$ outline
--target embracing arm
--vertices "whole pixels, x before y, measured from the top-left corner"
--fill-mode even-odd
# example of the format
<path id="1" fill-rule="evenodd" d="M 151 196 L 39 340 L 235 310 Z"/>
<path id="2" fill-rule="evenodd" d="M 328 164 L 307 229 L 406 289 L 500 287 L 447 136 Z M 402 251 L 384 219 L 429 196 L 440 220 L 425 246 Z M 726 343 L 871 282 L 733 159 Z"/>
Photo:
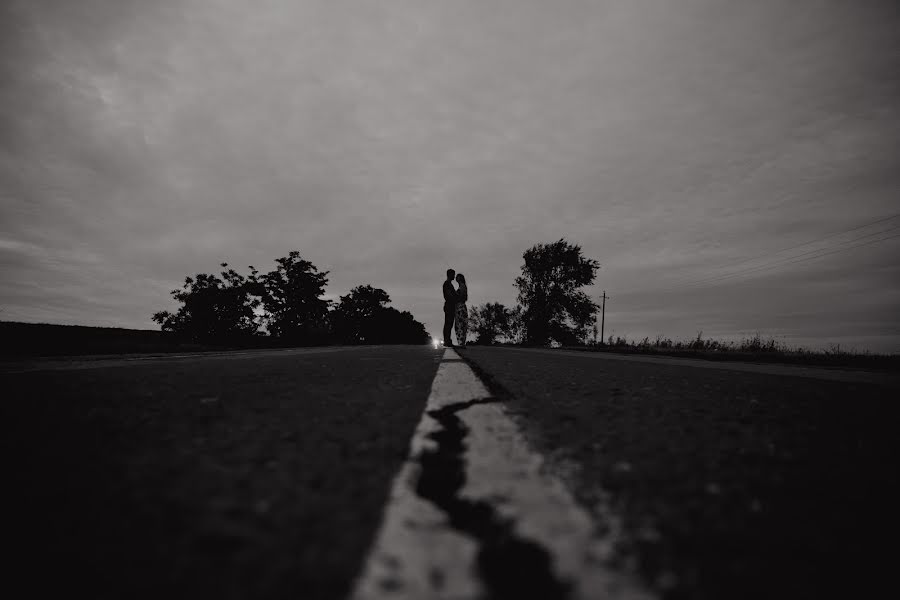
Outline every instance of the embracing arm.
<path id="1" fill-rule="evenodd" d="M 445 281 L 443 285 L 443 293 L 445 302 L 452 303 L 457 303 L 457 293 L 453 286 L 449 281 Z"/>

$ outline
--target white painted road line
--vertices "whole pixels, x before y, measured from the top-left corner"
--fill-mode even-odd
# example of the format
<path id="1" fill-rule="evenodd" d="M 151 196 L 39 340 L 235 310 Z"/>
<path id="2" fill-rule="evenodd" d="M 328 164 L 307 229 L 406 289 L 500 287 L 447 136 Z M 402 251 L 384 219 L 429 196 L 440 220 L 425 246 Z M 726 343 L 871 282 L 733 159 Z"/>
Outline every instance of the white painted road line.
<path id="1" fill-rule="evenodd" d="M 610 544 L 597 537 L 595 524 L 589 513 L 578 505 L 559 479 L 547 471 L 543 458 L 529 447 L 515 423 L 455 352 L 448 349 L 435 377 L 425 411 L 412 439 L 410 456 L 395 479 L 384 519 L 351 598 L 355 600 L 403 599 L 410 600 L 478 598 L 505 584 L 501 577 L 526 577 L 521 568 L 517 574 L 514 554 L 507 555 L 512 564 L 500 575 L 487 572 L 488 554 L 499 550 L 484 532 L 502 530 L 505 547 L 513 545 L 549 558 L 549 577 L 570 590 L 569 599 L 618 598 L 641 599 L 654 597 L 633 578 L 605 566 Z M 447 465 L 458 465 L 462 468 L 461 486 L 449 496 L 441 496 L 448 479 L 455 479 Z M 488 513 L 487 521 L 471 524 Z"/>
<path id="2" fill-rule="evenodd" d="M 482 596 L 483 588 L 474 575 L 477 543 L 452 529 L 447 515 L 432 503 L 421 498 L 415 491 L 422 469 L 419 459 L 425 449 L 435 449 L 437 444 L 427 436 L 441 428 L 439 423 L 426 413 L 461 400 L 489 396 L 481 382 L 460 376 L 465 363 L 444 363 L 438 368 L 423 415 L 412 437 L 409 456 L 394 481 L 381 526 L 352 597 L 356 600 L 372 600 L 385 598 L 415 600 L 437 599 L 460 600 Z M 445 350 L 444 358 L 458 358 L 451 350 Z"/>

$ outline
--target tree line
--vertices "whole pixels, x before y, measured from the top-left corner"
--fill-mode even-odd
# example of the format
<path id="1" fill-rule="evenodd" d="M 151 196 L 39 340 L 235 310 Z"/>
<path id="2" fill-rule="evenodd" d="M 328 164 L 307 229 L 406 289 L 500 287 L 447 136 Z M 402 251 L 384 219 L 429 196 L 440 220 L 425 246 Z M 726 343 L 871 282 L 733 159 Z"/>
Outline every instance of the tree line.
<path id="1" fill-rule="evenodd" d="M 476 344 L 494 344 L 501 338 L 508 342 L 542 346 L 554 341 L 564 344 L 587 343 L 593 335 L 596 339 L 596 314 L 599 306 L 581 289 L 592 284 L 600 267 L 599 262 L 583 257 L 581 247 L 562 239 L 548 244 L 537 244 L 524 252 L 521 273 L 512 284 L 518 289 L 517 306 L 510 308 L 498 302 L 489 302 L 472 308 L 469 312 L 469 329 L 476 335 Z"/>
<path id="2" fill-rule="evenodd" d="M 390 297 L 385 290 L 368 285 L 358 285 L 335 302 L 324 298 L 329 271 L 321 271 L 295 251 L 275 261 L 275 269 L 263 274 L 251 265 L 245 276 L 222 262 L 219 275 L 204 273 L 186 278 L 181 288 L 172 290 L 171 295 L 180 305 L 176 312 L 160 311 L 151 317 L 163 330 L 198 343 L 243 343 L 256 338 L 267 337 L 289 345 L 356 344 L 425 344 L 430 338 L 425 327 L 408 312 L 389 307 Z M 516 307 L 507 307 L 496 301 L 471 307 L 469 328 L 478 344 L 494 344 L 500 340 L 527 345 L 545 345 L 553 341 L 563 344 L 586 343 L 596 332 L 596 314 L 599 306 L 582 290 L 593 283 L 600 264 L 583 256 L 580 246 L 561 239 L 552 243 L 535 245 L 524 252 L 521 272 L 513 284 L 518 290 Z"/>
<path id="3" fill-rule="evenodd" d="M 426 344 L 430 338 L 423 324 L 416 320 L 411 313 L 390 307 L 390 297 L 385 290 L 368 285 L 358 285 L 336 302 L 324 298 L 329 271 L 321 271 L 309 261 L 302 259 L 298 251 L 292 251 L 286 256 L 275 260 L 276 268 L 266 273 L 261 273 L 253 266 L 248 267 L 249 273 L 241 274 L 224 262 L 220 274 L 201 273 L 185 279 L 182 287 L 171 291 L 171 295 L 181 305 L 175 312 L 159 311 L 151 317 L 164 331 L 190 341 L 201 343 L 247 343 L 265 337 L 290 345 L 359 344 Z"/>

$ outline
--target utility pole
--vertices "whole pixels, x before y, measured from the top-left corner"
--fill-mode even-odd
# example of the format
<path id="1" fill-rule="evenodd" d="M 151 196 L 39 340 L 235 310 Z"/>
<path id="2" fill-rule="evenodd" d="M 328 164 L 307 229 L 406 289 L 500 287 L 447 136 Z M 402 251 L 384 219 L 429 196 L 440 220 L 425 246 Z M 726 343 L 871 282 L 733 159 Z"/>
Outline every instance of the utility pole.
<path id="1" fill-rule="evenodd" d="M 605 304 L 607 297 L 604 289 L 602 299 L 602 306 L 601 329 L 601 343 L 605 344 L 604 330 L 605 328 Z"/>

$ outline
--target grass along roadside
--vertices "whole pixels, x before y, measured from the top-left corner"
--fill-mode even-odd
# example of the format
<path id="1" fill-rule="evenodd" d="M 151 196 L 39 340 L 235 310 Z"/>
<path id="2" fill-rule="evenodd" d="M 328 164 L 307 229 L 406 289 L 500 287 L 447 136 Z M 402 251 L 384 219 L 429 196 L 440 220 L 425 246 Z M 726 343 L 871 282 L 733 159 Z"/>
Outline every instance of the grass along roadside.
<path id="1" fill-rule="evenodd" d="M 738 341 L 725 341 L 702 337 L 701 331 L 696 338 L 686 341 L 660 337 L 653 340 L 647 337 L 640 340 L 628 340 L 622 337 L 609 337 L 606 343 L 597 342 L 580 345 L 565 345 L 551 344 L 551 347 L 565 350 L 682 357 L 716 361 L 734 361 L 764 363 L 775 363 L 894 372 L 900 372 L 900 354 L 881 354 L 842 349 L 838 344 L 824 350 L 813 350 L 801 347 L 793 347 L 773 338 L 764 338 L 760 334 Z"/>

